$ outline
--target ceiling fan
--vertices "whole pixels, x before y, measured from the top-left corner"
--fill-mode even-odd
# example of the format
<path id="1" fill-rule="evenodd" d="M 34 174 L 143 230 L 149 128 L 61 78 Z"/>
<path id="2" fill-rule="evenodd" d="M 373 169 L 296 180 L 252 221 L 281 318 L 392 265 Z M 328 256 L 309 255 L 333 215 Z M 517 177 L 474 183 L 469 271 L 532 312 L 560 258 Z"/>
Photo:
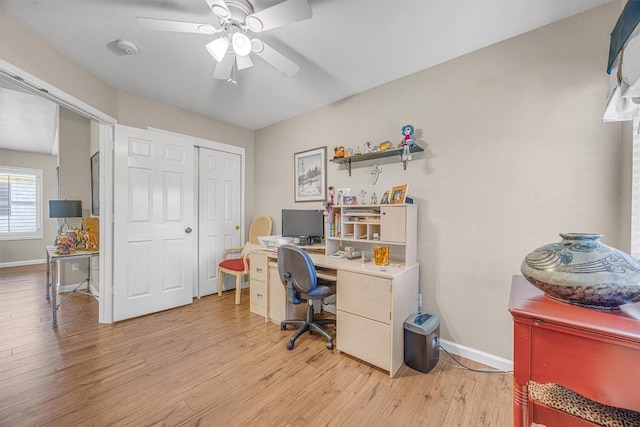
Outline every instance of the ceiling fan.
<path id="1" fill-rule="evenodd" d="M 308 19 L 313 15 L 308 0 L 286 0 L 271 7 L 255 12 L 251 3 L 247 0 L 205 0 L 209 7 L 217 18 L 216 24 L 186 22 L 140 17 L 136 19 L 142 27 L 150 30 L 210 34 L 223 33 L 220 37 L 213 40 L 206 45 L 207 50 L 217 62 L 213 75 L 214 78 L 226 80 L 235 84 L 235 71 L 252 67 L 253 63 L 250 57 L 251 53 L 255 54 L 277 69 L 283 74 L 288 77 L 295 75 L 299 70 L 299 66 L 258 38 L 252 38 L 247 35 L 248 32 L 258 33 Z"/>

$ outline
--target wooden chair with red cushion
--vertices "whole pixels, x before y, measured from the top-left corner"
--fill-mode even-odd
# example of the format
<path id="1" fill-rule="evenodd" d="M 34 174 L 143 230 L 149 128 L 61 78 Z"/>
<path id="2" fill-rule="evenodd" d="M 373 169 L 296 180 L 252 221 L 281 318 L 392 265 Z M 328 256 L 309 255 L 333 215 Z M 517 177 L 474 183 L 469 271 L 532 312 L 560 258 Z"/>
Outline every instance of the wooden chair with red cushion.
<path id="1" fill-rule="evenodd" d="M 241 248 L 230 248 L 225 250 L 223 254 L 223 260 L 219 263 L 218 274 L 219 281 L 218 286 L 218 295 L 222 296 L 223 273 L 236 276 L 236 284 L 235 305 L 240 304 L 241 300 L 241 287 L 243 277 L 250 273 L 250 263 L 249 256 L 252 250 L 258 247 L 258 236 L 266 236 L 271 235 L 272 229 L 272 221 L 270 217 L 266 216 L 261 216 L 254 219 L 250 226 L 248 243 Z"/>

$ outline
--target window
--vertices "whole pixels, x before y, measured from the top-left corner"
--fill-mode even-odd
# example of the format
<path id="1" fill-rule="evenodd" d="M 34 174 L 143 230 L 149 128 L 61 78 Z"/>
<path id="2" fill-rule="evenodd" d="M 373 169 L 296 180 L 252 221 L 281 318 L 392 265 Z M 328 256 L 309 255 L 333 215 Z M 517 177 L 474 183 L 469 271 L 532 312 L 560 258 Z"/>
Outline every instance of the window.
<path id="1" fill-rule="evenodd" d="M 42 226 L 42 170 L 0 166 L 0 240 L 37 239 L 43 237 Z"/>

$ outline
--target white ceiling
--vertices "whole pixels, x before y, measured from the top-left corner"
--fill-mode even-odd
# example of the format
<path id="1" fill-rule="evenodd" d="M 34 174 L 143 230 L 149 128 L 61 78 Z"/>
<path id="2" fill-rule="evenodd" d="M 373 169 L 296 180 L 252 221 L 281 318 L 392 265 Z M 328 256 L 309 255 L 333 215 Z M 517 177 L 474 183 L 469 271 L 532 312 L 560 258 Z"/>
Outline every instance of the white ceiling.
<path id="1" fill-rule="evenodd" d="M 0 148 L 11 150 L 32 152 L 53 155 L 57 155 L 58 149 L 58 105 L 40 96 L 35 95 L 0 77 Z"/>
<path id="2" fill-rule="evenodd" d="M 254 67 L 237 72 L 237 86 L 211 77 L 215 62 L 204 46 L 219 35 L 160 32 L 145 30 L 136 22 L 136 16 L 213 24 L 216 18 L 204 0 L 0 0 L 0 9 L 21 21 L 59 50 L 117 89 L 173 105 L 251 130 L 258 129 L 413 73 L 481 48 L 611 1 L 607 0 L 381 0 L 309 0 L 313 11 L 311 19 L 261 33 L 260 38 L 302 67 L 297 75 L 287 78 L 259 58 L 254 58 Z M 134 42 L 140 50 L 137 56 L 118 54 L 113 46 L 118 38 Z M 281 0 L 251 0 L 256 12 L 277 3 Z"/>

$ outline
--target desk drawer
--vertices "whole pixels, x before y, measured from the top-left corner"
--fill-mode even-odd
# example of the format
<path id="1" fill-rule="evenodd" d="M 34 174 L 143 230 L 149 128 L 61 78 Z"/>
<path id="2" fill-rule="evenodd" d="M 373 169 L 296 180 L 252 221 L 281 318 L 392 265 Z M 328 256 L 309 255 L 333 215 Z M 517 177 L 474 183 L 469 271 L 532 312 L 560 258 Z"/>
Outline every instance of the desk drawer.
<path id="1" fill-rule="evenodd" d="M 250 277 L 260 280 L 267 281 L 267 256 L 260 254 L 251 254 L 250 257 Z"/>
<path id="2" fill-rule="evenodd" d="M 336 330 L 337 347 L 339 351 L 344 352 L 390 372 L 391 332 L 391 326 L 373 320 L 367 319 L 344 312 L 338 309 L 336 316 L 337 332 Z"/>
<path id="3" fill-rule="evenodd" d="M 269 284 L 268 311 L 270 320 L 277 324 L 284 320 L 305 320 L 307 305 L 306 303 L 297 304 L 292 304 L 287 301 L 285 288 L 280 280 L 278 271 L 277 264 L 271 262 L 269 277 Z"/>
<path id="4" fill-rule="evenodd" d="M 266 282 L 262 280 L 258 280 L 252 276 L 250 283 L 250 310 L 251 312 L 262 316 L 266 316 Z"/>
<path id="5" fill-rule="evenodd" d="M 390 324 L 391 318 L 391 279 L 356 273 L 338 270 L 337 288 L 337 309 L 346 312 L 361 316 L 387 324 Z"/>

